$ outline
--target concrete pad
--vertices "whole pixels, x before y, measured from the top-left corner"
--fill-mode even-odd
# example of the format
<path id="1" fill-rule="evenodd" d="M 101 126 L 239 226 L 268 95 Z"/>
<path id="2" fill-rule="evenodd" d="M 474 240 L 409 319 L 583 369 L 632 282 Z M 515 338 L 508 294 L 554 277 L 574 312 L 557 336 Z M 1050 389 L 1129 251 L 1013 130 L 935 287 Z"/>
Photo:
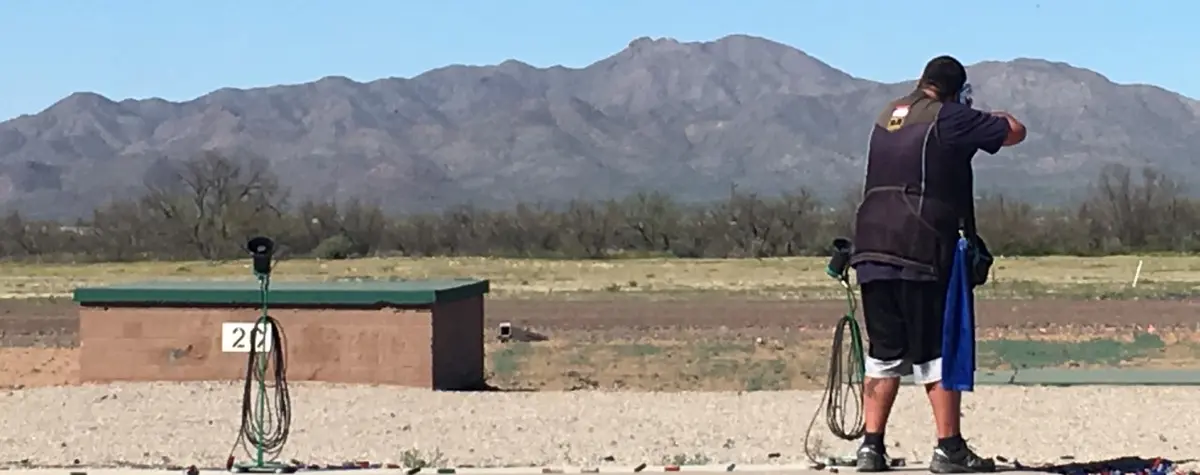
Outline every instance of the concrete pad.
<path id="1" fill-rule="evenodd" d="M 707 465 L 703 466 L 682 466 L 675 470 L 668 470 L 662 466 L 648 466 L 640 471 L 636 472 L 633 467 L 602 467 L 597 471 L 585 471 L 578 467 L 549 468 L 533 467 L 493 468 L 458 468 L 451 472 L 428 469 L 417 472 L 421 474 L 450 473 L 465 475 L 543 475 L 549 473 L 576 474 L 582 473 L 660 473 L 671 471 L 702 473 L 734 472 L 749 475 L 816 475 L 832 473 L 828 470 L 816 470 L 800 465 L 750 465 L 729 467 L 725 465 Z M 72 473 L 85 473 L 89 475 L 180 475 L 181 471 L 176 471 L 157 469 L 108 469 L 62 468 L 60 469 L 18 469 L 4 470 L 5 475 L 68 475 Z M 371 475 L 409 475 L 409 471 L 402 469 L 357 469 L 353 470 L 317 470 L 311 472 L 332 475 L 347 475 L 366 472 Z M 922 467 L 908 467 L 892 470 L 901 473 L 929 473 Z M 220 470 L 201 470 L 199 475 L 227 475 L 232 472 Z M 1018 475 L 1027 474 L 1037 474 L 1045 472 L 1007 471 L 1003 473 Z M 853 473 L 853 468 L 844 467 L 838 470 Z"/>

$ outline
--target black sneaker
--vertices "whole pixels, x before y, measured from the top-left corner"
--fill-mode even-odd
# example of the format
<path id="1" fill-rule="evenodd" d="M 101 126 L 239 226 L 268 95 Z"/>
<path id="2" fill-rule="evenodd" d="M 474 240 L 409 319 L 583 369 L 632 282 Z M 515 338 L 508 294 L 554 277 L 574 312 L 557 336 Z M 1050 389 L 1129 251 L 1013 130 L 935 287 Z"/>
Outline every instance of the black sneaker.
<path id="1" fill-rule="evenodd" d="M 988 458 L 984 458 L 976 454 L 969 447 L 964 447 L 960 450 L 952 452 L 947 452 L 940 448 L 935 448 L 929 470 L 933 473 L 940 474 L 985 473 L 996 472 L 995 460 Z"/>
<path id="2" fill-rule="evenodd" d="M 890 470 L 890 463 L 886 455 L 886 453 L 873 447 L 866 445 L 862 445 L 857 453 L 856 468 L 856 472 L 883 472 Z"/>

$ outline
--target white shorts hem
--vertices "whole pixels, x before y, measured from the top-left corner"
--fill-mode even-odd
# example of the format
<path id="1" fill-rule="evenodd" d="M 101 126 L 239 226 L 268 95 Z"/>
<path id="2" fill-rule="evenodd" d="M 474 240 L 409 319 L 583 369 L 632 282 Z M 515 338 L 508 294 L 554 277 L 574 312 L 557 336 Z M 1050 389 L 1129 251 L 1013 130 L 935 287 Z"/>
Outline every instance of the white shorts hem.
<path id="1" fill-rule="evenodd" d="M 868 356 L 865 360 L 865 373 L 867 377 L 882 379 L 898 378 L 913 375 L 913 381 L 918 384 L 928 384 L 942 381 L 942 361 L 940 357 L 927 362 L 915 365 L 905 360 L 884 361 L 875 359 Z"/>

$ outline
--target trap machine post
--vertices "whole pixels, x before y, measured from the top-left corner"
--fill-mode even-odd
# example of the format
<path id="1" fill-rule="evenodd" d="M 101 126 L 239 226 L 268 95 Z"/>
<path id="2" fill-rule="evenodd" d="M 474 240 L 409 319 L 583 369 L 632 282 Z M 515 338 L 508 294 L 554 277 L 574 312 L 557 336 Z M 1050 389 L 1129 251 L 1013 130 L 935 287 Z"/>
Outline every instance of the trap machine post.
<path id="1" fill-rule="evenodd" d="M 269 312 L 270 279 L 277 245 L 268 237 L 251 238 L 245 246 L 251 258 L 253 272 L 259 283 L 260 297 L 260 314 L 250 332 L 249 349 L 241 406 L 241 422 L 238 435 L 227 461 L 227 470 L 237 473 L 294 473 L 298 468 L 277 461 L 289 437 L 292 416 L 290 395 L 287 380 L 286 338 L 281 325 Z M 234 452 L 240 446 L 251 461 L 235 462 Z"/>
<path id="2" fill-rule="evenodd" d="M 865 363 L 862 334 L 857 320 L 858 300 L 849 276 L 849 263 L 853 248 L 852 242 L 845 238 L 837 238 L 832 242 L 831 256 L 824 272 L 844 288 L 847 310 L 837 321 L 832 339 L 826 385 L 820 402 L 811 419 L 805 434 L 804 446 L 805 454 L 812 463 L 820 465 L 853 465 L 853 460 L 845 460 L 829 457 L 822 460 L 813 445 L 812 433 L 818 419 L 824 414 L 826 426 L 835 437 L 849 441 L 861 438 L 865 431 L 862 395 L 865 376 Z"/>

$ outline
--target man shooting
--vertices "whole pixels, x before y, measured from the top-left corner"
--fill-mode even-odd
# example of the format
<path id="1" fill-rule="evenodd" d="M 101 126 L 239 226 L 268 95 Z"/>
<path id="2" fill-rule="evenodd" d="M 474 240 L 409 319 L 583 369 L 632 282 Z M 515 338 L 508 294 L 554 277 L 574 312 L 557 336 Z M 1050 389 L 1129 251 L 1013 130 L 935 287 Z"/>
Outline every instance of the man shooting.
<path id="1" fill-rule="evenodd" d="M 976 455 L 965 443 L 960 430 L 961 393 L 941 386 L 943 320 L 949 276 L 960 231 L 973 232 L 974 196 L 971 160 L 979 149 L 991 154 L 1025 140 L 1026 128 L 1008 113 L 974 111 L 965 68 L 957 59 L 942 55 L 928 62 L 914 92 L 890 103 L 877 119 L 870 139 L 863 201 L 856 214 L 855 251 L 850 261 L 858 276 L 869 343 L 864 386 L 865 438 L 856 458 L 859 472 L 877 472 L 889 469 L 884 438 L 886 425 L 903 376 L 912 375 L 916 383 L 923 384 L 933 410 L 938 440 L 929 469 L 935 473 L 967 473 L 995 471 L 995 461 Z"/>

